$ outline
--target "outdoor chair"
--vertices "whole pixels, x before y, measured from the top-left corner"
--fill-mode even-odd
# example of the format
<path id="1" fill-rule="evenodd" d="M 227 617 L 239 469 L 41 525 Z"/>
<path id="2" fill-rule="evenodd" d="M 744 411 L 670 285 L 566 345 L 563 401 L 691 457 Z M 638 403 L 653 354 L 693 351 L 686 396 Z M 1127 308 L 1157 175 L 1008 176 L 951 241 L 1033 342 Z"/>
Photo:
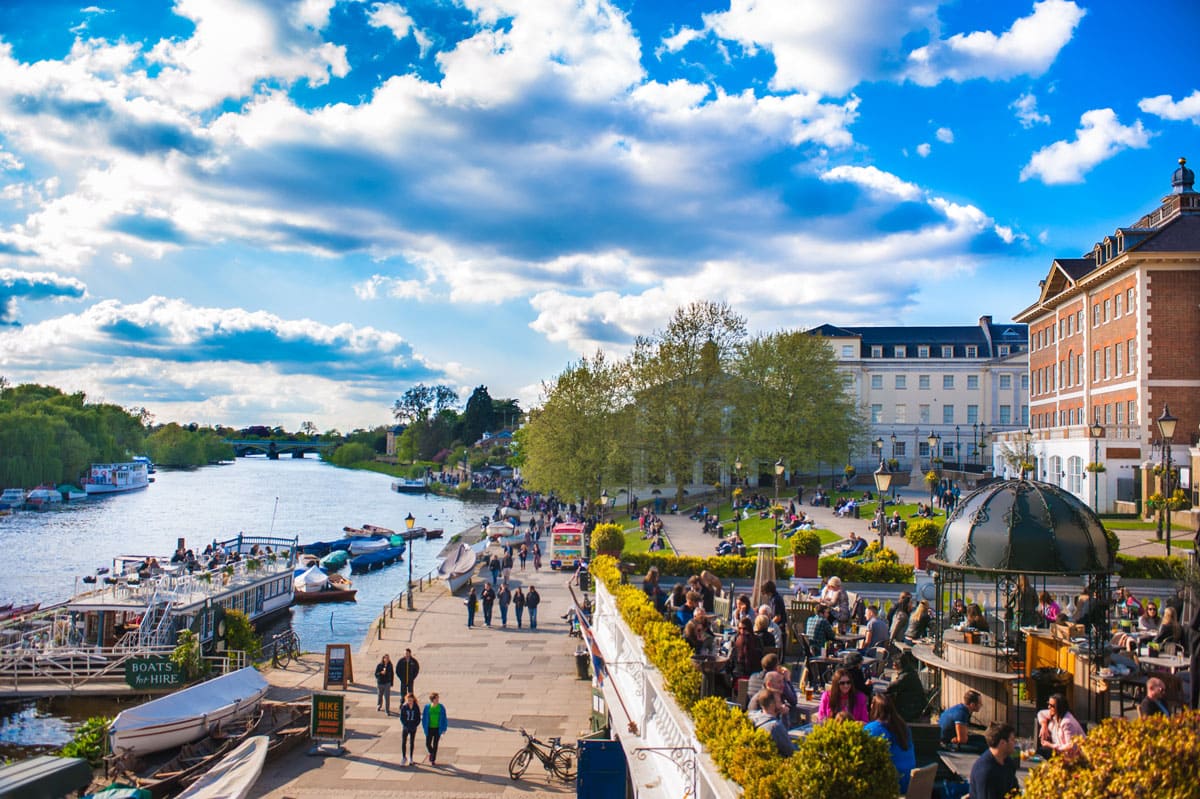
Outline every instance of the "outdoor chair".
<path id="1" fill-rule="evenodd" d="M 908 791 L 904 795 L 904 799 L 932 799 L 939 763 L 935 762 L 928 765 L 911 770 Z"/>

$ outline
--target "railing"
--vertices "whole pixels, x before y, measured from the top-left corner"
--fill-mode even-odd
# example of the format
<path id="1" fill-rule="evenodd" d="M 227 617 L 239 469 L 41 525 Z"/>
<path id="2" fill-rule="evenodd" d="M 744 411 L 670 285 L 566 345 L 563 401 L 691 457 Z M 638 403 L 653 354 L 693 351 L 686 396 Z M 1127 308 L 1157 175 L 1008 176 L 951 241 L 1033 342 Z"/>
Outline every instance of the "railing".
<path id="1" fill-rule="evenodd" d="M 381 639 L 383 631 L 387 626 L 388 619 L 393 618 L 397 608 L 403 608 L 408 590 L 416 590 L 423 592 L 427 586 L 431 586 L 436 581 L 437 567 L 428 572 L 415 578 L 413 583 L 390 600 L 385 604 L 380 615 L 375 629 L 376 637 Z"/>
<path id="2" fill-rule="evenodd" d="M 104 684 L 115 691 L 125 686 L 125 663 L 131 660 L 152 657 L 169 657 L 175 649 L 171 646 L 132 647 L 119 645 L 114 647 L 66 648 L 42 651 L 31 649 L 6 648 L 0 651 L 0 690 L 20 691 L 23 687 L 33 692 L 48 685 L 72 691 L 89 684 Z M 230 650 L 219 656 L 203 657 L 214 676 L 243 668 L 249 663 L 246 653 L 240 650 Z"/>

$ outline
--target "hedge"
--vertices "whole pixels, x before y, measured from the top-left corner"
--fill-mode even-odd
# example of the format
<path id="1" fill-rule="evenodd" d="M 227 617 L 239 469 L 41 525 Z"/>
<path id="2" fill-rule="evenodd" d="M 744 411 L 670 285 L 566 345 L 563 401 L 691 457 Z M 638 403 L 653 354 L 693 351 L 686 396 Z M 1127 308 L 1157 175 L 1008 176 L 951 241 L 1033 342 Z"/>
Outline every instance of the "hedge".
<path id="1" fill-rule="evenodd" d="M 876 583 L 910 583 L 914 581 L 914 569 L 912 565 L 904 564 L 890 560 L 879 560 L 863 563 L 859 563 L 851 559 L 845 559 L 834 555 L 821 558 L 818 562 L 818 573 L 823 579 L 835 575 L 847 582 Z"/>
<path id="2" fill-rule="evenodd" d="M 1155 556 L 1135 557 L 1118 554 L 1116 558 L 1119 572 L 1121 577 L 1131 579 L 1155 579 L 1179 581 L 1186 579 L 1188 569 L 1187 560 L 1178 556 L 1165 557 Z"/>
<path id="3" fill-rule="evenodd" d="M 631 564 L 636 572 L 646 573 L 651 566 L 657 566 L 661 574 L 670 575 L 694 575 L 706 570 L 721 578 L 753 578 L 756 566 L 756 557 L 724 556 L 698 557 L 694 556 L 676 556 L 659 552 L 653 553 L 629 553 L 622 556 L 622 562 Z M 776 574 L 790 574 L 791 559 L 776 559 Z"/>

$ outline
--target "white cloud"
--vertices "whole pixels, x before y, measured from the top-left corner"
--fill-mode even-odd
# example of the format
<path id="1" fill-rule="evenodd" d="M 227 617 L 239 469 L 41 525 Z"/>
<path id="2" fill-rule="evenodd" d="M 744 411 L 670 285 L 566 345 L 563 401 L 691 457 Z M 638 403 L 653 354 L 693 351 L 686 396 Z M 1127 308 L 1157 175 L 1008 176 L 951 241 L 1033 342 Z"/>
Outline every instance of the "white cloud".
<path id="1" fill-rule="evenodd" d="M 1194 124 L 1200 125 L 1200 90 L 1195 90 L 1192 94 L 1176 102 L 1170 95 L 1161 95 L 1145 98 L 1139 101 L 1139 109 L 1146 113 L 1150 113 L 1162 118 L 1174 121 L 1190 121 Z"/>
<path id="2" fill-rule="evenodd" d="M 881 170 L 873 166 L 863 167 L 840 166 L 828 170 L 821 176 L 823 180 L 834 182 L 849 182 L 903 200 L 909 201 L 917 199 L 922 195 L 922 190 L 914 184 L 903 180 L 892 174 Z"/>
<path id="3" fill-rule="evenodd" d="M 375 274 L 367 280 L 354 285 L 353 289 L 357 297 L 364 300 L 373 300 L 378 298 L 380 293 L 392 299 L 410 300 L 426 300 L 430 298 L 432 293 L 427 285 L 421 281 L 415 280 L 407 280 Z"/>
<path id="4" fill-rule="evenodd" d="M 921 85 L 934 85 L 944 80 L 961 82 L 977 78 L 1004 80 L 1021 75 L 1040 76 L 1050 67 L 1064 46 L 1070 42 L 1079 23 L 1087 12 L 1070 0 L 1042 0 L 1034 4 L 1032 14 L 1016 20 L 1008 30 L 999 35 L 986 31 L 958 34 L 916 49 L 909 55 L 908 78 Z"/>
<path id="5" fill-rule="evenodd" d="M 935 135 L 940 142 L 949 144 L 954 142 L 954 135 L 952 130 L 946 127 L 939 127 L 936 131 Z"/>
<path id="6" fill-rule="evenodd" d="M 1081 116 L 1080 126 L 1073 141 L 1060 140 L 1034 153 L 1019 175 L 1022 182 L 1035 177 L 1048 185 L 1082 182 L 1085 176 L 1092 168 L 1127 148 L 1141 149 L 1148 147 L 1151 134 L 1145 130 L 1139 119 L 1129 126 L 1122 126 L 1112 108 L 1089 110 Z"/>
<path id="7" fill-rule="evenodd" d="M 399 40 L 405 39 L 413 28 L 413 20 L 407 13 L 403 6 L 395 3 L 374 3 L 368 15 L 368 23 L 375 27 L 385 27 L 390 30 L 394 37 Z"/>
<path id="8" fill-rule="evenodd" d="M 692 42 L 703 38 L 705 34 L 703 30 L 698 30 L 685 27 L 674 34 L 663 37 L 661 48 L 656 51 L 660 56 L 664 52 L 674 53 L 680 51 L 687 45 Z"/>
<path id="9" fill-rule="evenodd" d="M 931 152 L 931 145 L 926 142 L 919 144 L 916 148 L 916 152 L 920 157 L 925 158 L 929 156 Z"/>
<path id="10" fill-rule="evenodd" d="M 1037 97 L 1031 92 L 1026 92 L 1019 97 L 1010 106 L 1014 111 L 1023 128 L 1029 129 L 1038 124 L 1048 124 L 1052 121 L 1049 116 L 1039 113 L 1037 107 Z"/>
<path id="11" fill-rule="evenodd" d="M 0 149 L 0 170 L 9 171 L 16 171 L 24 168 L 24 164 L 15 154 Z"/>

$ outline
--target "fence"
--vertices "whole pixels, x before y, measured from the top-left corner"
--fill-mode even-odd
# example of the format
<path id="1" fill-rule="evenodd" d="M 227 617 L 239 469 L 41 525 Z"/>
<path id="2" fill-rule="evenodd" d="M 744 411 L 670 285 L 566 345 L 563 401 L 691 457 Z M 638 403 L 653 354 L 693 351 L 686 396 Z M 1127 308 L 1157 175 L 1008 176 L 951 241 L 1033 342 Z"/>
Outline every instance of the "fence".
<path id="1" fill-rule="evenodd" d="M 132 691 L 125 682 L 125 665 L 129 660 L 151 657 L 169 657 L 175 649 L 170 646 L 151 646 L 136 648 L 118 646 L 44 650 L 11 647 L 0 650 L 0 692 L 10 695 L 28 694 L 33 695 L 77 691 L 86 686 L 101 686 L 114 693 Z M 221 656 L 204 658 L 213 673 L 218 675 L 245 667 L 247 663 L 246 653 L 240 650 L 229 650 Z"/>
<path id="2" fill-rule="evenodd" d="M 405 598 L 410 590 L 418 590 L 423 592 L 427 586 L 431 586 L 436 581 L 437 569 L 435 568 L 424 574 L 419 576 L 402 591 L 385 604 L 378 620 L 375 630 L 376 638 L 381 640 L 383 631 L 387 626 L 388 619 L 394 618 L 396 608 L 402 608 Z"/>

